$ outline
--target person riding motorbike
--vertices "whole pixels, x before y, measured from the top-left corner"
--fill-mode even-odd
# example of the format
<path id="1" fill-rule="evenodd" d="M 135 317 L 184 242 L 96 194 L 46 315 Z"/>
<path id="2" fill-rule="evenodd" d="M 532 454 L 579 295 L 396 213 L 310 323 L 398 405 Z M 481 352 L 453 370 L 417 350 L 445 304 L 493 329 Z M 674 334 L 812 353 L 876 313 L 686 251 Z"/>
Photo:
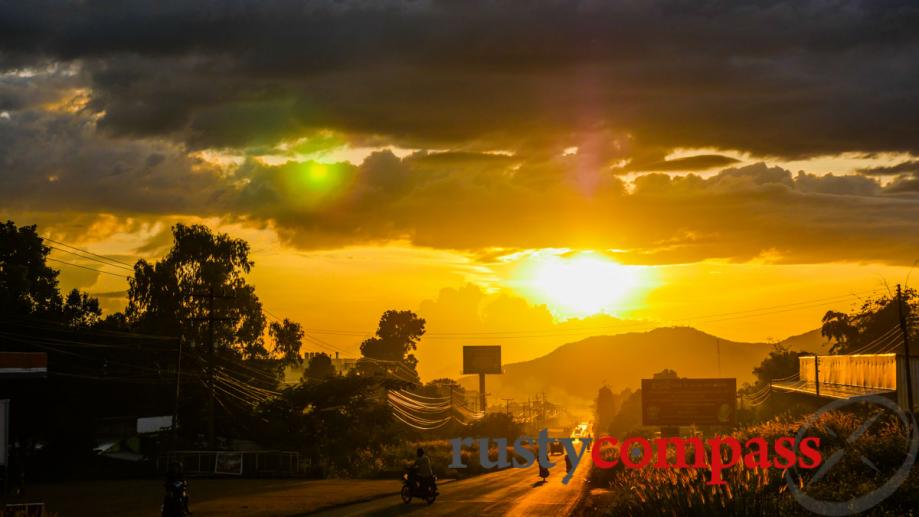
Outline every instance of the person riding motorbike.
<path id="1" fill-rule="evenodd" d="M 192 513 L 189 508 L 188 484 L 185 478 L 183 469 L 181 463 L 177 462 L 171 462 L 167 468 L 166 479 L 164 484 L 166 492 L 166 499 L 172 499 L 178 503 L 184 515 L 189 515 Z"/>
<path id="2" fill-rule="evenodd" d="M 425 453 L 423 449 L 419 447 L 416 452 L 417 456 L 413 466 L 419 484 L 419 488 L 429 488 L 434 494 L 438 494 L 430 458 Z"/>

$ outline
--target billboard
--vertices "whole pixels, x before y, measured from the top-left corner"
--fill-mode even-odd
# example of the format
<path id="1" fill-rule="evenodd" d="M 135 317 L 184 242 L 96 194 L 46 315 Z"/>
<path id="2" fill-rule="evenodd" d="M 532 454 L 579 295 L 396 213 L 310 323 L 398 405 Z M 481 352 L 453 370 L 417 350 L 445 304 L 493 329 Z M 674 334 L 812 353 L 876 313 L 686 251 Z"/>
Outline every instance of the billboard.
<path id="1" fill-rule="evenodd" d="M 651 426 L 708 425 L 734 425 L 736 416 L 736 378 L 720 378 L 698 379 L 685 378 L 683 379 L 642 379 L 642 425 Z"/>
<path id="2" fill-rule="evenodd" d="M 503 373 L 501 363 L 501 346 L 463 346 L 463 374 L 499 374 Z"/>
<path id="3" fill-rule="evenodd" d="M 0 378 L 16 378 L 45 377 L 47 374 L 47 354 L 44 352 L 0 352 Z"/>

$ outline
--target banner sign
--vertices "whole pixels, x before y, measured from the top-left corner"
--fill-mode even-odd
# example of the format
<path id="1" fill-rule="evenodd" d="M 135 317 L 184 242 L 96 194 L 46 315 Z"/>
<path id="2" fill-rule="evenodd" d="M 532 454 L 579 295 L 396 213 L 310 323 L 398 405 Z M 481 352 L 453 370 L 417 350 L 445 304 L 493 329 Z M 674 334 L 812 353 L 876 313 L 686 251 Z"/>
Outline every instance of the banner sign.
<path id="1" fill-rule="evenodd" d="M 219 474 L 242 475 L 243 465 L 243 454 L 239 452 L 217 452 L 215 460 L 215 473 Z"/>
<path id="2" fill-rule="evenodd" d="M 736 416 L 736 378 L 721 378 L 699 379 L 683 378 L 685 379 L 642 379 L 642 425 L 649 426 L 712 425 L 734 425 Z"/>

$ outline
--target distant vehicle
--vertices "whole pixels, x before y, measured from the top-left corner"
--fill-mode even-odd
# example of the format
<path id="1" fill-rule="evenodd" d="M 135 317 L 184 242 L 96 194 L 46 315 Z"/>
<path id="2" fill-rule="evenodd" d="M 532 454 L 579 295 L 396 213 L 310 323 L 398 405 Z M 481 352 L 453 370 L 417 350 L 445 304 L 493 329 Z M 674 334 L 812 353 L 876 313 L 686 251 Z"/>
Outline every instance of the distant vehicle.
<path id="1" fill-rule="evenodd" d="M 429 485 L 422 487 L 417 476 L 415 474 L 415 469 L 408 469 L 403 475 L 403 486 L 400 493 L 401 498 L 405 504 L 409 504 L 414 496 L 425 500 L 428 505 L 433 504 L 438 494 L 435 488 L 436 478 L 436 474 L 433 478 L 433 481 Z"/>
<path id="2" fill-rule="evenodd" d="M 557 441 L 553 441 L 555 442 L 551 442 L 550 446 L 549 455 L 561 454 L 565 453 L 564 452 L 564 448 L 562 443 Z"/>

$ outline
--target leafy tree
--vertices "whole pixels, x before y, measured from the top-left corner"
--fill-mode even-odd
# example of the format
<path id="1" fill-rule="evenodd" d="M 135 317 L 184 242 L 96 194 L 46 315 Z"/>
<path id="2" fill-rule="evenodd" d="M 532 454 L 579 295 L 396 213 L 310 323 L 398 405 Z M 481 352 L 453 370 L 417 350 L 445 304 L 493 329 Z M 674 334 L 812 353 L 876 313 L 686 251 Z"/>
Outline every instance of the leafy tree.
<path id="1" fill-rule="evenodd" d="M 595 402 L 595 411 L 594 434 L 596 435 L 603 431 L 607 430 L 615 415 L 615 399 L 613 394 L 609 387 L 605 385 L 599 389 Z"/>
<path id="2" fill-rule="evenodd" d="M 176 224 L 172 230 L 174 241 L 172 249 L 161 261 L 151 264 L 143 260 L 136 262 L 134 276 L 130 281 L 126 314 L 128 321 L 140 331 L 179 337 L 192 346 L 200 349 L 208 343 L 209 329 L 206 319 L 210 314 L 210 293 L 214 294 L 213 306 L 215 347 L 221 355 L 244 358 L 263 359 L 269 355 L 263 341 L 265 321 L 261 306 L 252 286 L 247 283 L 245 277 L 255 264 L 249 259 L 249 246 L 244 240 L 231 238 L 225 234 L 216 234 L 205 226 Z"/>
<path id="3" fill-rule="evenodd" d="M 87 328 L 96 326 L 102 321 L 101 316 L 102 313 L 98 298 L 91 297 L 85 292 L 82 293 L 76 289 L 72 289 L 66 298 L 63 308 L 63 318 L 65 323 L 73 327 Z"/>
<path id="4" fill-rule="evenodd" d="M 903 342 L 895 337 L 889 337 L 891 329 L 895 329 L 900 321 L 896 295 L 886 294 L 865 300 L 860 308 L 848 314 L 836 311 L 828 311 L 823 318 L 821 335 L 835 341 L 830 352 L 844 354 L 856 352 L 870 353 L 888 349 L 893 344 Z M 915 289 L 908 288 L 903 291 L 904 305 L 903 309 L 910 312 L 915 311 L 919 295 Z M 919 337 L 919 332 L 914 328 L 912 337 Z"/>
<path id="5" fill-rule="evenodd" d="M 439 378 L 431 381 L 422 386 L 419 391 L 421 394 L 436 397 L 446 397 L 452 394 L 462 397 L 466 392 L 465 388 L 456 381 L 456 380 L 448 378 Z"/>
<path id="6" fill-rule="evenodd" d="M 483 437 L 506 438 L 511 443 L 518 437 L 523 434 L 523 429 L 522 424 L 514 421 L 512 417 L 503 412 L 487 413 L 485 416 L 471 424 L 468 429 L 469 436 L 476 437 Z"/>
<path id="7" fill-rule="evenodd" d="M 772 380 L 784 378 L 788 377 L 798 372 L 799 368 L 799 357 L 803 355 L 810 355 L 806 352 L 793 351 L 782 345 L 776 344 L 773 349 L 769 354 L 753 371 L 757 378 L 757 382 L 752 391 L 755 391 L 769 384 Z"/>
<path id="8" fill-rule="evenodd" d="M 253 420 L 253 426 L 259 426 L 259 437 L 277 447 L 301 450 L 310 461 L 312 468 L 320 470 L 314 474 L 336 475 L 353 475 L 366 466 L 366 461 L 355 461 L 355 458 L 365 458 L 369 461 L 374 461 L 386 445 L 397 443 L 403 437 L 392 416 L 391 410 L 382 397 L 371 396 L 383 387 L 378 379 L 358 376 L 334 376 L 319 382 L 303 383 L 284 391 L 281 397 L 264 405 L 260 417 Z"/>
<path id="9" fill-rule="evenodd" d="M 371 361 L 363 361 L 358 365 L 364 372 L 382 369 L 389 374 L 400 376 L 400 372 L 416 377 L 415 368 L 417 364 L 417 360 L 411 352 L 416 350 L 417 343 L 425 332 L 425 320 L 411 311 L 388 310 L 382 315 L 375 336 L 367 339 L 360 346 L 362 355 Z M 384 361 L 382 365 L 373 360 Z M 391 363 L 386 366 L 385 362 Z"/>
<path id="10" fill-rule="evenodd" d="M 10 220 L 0 226 L 0 316 L 24 316 L 57 317 L 61 311 L 62 302 L 57 279 L 59 272 L 46 265 L 46 259 L 50 251 L 36 231 L 36 225 L 18 227 Z"/>
<path id="11" fill-rule="evenodd" d="M 323 379 L 334 376 L 336 372 L 330 357 L 326 354 L 322 353 L 311 357 L 303 374 L 305 378 L 314 379 Z"/>
<path id="12" fill-rule="evenodd" d="M 274 339 L 274 351 L 275 355 L 280 356 L 281 365 L 300 365 L 304 361 L 300 354 L 304 333 L 300 324 L 286 318 L 281 322 L 272 322 L 269 327 L 269 335 Z"/>

